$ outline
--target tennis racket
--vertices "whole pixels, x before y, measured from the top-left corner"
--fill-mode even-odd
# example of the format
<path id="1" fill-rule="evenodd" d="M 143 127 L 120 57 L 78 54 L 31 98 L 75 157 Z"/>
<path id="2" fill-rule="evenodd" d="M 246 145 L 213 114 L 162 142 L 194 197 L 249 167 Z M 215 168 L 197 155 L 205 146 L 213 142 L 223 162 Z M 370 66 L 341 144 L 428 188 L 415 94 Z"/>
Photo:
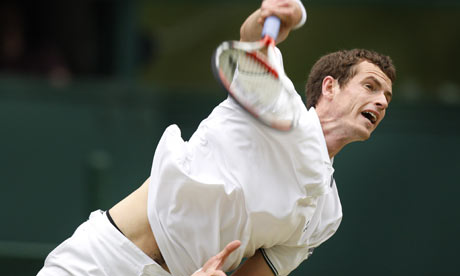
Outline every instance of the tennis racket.
<path id="1" fill-rule="evenodd" d="M 280 130 L 286 131 L 291 129 L 296 126 L 300 112 L 296 99 L 298 96 L 291 82 L 285 74 L 280 59 L 276 57 L 275 48 L 275 41 L 279 31 L 280 25 L 280 19 L 274 16 L 266 17 L 262 32 L 262 39 L 256 42 L 225 41 L 215 50 L 212 60 L 212 68 L 215 77 L 235 100 L 247 111 L 262 122 L 270 127 Z"/>

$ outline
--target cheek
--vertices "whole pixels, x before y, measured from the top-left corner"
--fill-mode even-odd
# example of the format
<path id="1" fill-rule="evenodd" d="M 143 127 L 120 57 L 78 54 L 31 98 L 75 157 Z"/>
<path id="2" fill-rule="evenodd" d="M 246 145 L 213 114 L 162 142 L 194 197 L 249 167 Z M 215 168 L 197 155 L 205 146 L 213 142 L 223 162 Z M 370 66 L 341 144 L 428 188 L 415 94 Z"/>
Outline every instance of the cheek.
<path id="1" fill-rule="evenodd" d="M 346 94 L 344 92 L 338 100 L 338 104 L 340 105 L 343 110 L 350 110 L 354 109 L 359 105 L 361 104 L 363 99 L 357 95 L 355 94 L 350 93 Z"/>
<path id="2" fill-rule="evenodd" d="M 381 115 L 380 119 L 378 123 L 380 123 L 384 118 L 386 114 L 386 113 L 384 110 L 381 114 Z"/>
<path id="3" fill-rule="evenodd" d="M 345 102 L 340 102 L 342 103 L 338 104 L 336 109 L 335 110 L 336 113 L 341 116 L 351 115 L 351 114 L 353 110 L 353 105 L 349 103 Z"/>

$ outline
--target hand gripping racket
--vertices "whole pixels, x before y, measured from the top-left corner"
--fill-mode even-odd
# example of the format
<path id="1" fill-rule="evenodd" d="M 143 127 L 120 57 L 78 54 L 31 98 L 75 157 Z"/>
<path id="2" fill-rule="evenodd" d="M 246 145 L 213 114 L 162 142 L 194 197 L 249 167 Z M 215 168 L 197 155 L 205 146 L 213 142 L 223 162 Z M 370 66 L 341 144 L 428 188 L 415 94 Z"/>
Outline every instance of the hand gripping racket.
<path id="1" fill-rule="evenodd" d="M 287 76 L 285 75 L 280 59 L 276 57 L 275 48 L 275 41 L 279 31 L 280 23 L 279 17 L 271 16 L 266 18 L 262 32 L 262 39 L 256 42 L 225 41 L 215 50 L 212 60 L 212 67 L 215 78 L 219 81 L 228 92 L 241 106 L 251 114 L 265 124 L 273 128 L 286 131 L 292 129 L 297 123 L 299 112 L 298 104 L 296 100 L 298 96 Z"/>

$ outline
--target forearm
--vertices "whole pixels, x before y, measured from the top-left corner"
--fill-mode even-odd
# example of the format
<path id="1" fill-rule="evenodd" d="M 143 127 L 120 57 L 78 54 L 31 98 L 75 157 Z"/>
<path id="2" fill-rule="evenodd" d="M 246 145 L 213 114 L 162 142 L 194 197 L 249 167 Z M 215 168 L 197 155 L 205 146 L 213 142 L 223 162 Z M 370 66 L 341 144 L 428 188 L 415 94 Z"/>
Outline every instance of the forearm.
<path id="1" fill-rule="evenodd" d="M 261 39 L 262 26 L 259 22 L 258 24 L 258 20 L 260 17 L 261 11 L 262 10 L 258 9 L 254 12 L 245 20 L 240 29 L 240 40 L 243 41 L 256 41 Z"/>

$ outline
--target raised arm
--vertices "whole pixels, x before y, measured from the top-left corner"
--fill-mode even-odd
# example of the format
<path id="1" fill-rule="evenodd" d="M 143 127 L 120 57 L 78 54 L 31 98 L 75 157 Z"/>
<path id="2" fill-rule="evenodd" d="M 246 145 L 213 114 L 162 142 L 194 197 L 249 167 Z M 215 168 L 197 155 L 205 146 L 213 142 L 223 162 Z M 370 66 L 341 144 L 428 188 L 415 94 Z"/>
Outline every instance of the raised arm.
<path id="1" fill-rule="evenodd" d="M 300 1 L 294 0 L 263 0 L 261 7 L 251 14 L 245 21 L 241 27 L 240 32 L 240 41 L 255 41 L 260 40 L 263 23 L 268 16 L 275 15 L 281 19 L 281 27 L 276 42 L 279 43 L 286 39 L 290 31 L 295 28 L 300 27 L 305 22 L 306 16 L 305 10 Z"/>

